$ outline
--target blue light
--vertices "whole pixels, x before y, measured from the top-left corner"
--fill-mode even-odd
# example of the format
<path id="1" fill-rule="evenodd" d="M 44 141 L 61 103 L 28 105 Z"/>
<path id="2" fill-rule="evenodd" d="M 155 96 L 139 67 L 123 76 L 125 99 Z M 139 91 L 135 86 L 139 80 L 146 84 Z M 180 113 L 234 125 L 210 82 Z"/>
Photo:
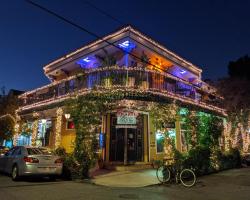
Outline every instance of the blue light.
<path id="1" fill-rule="evenodd" d="M 181 74 L 185 74 L 187 72 L 185 70 L 181 70 L 180 72 Z"/>
<path id="2" fill-rule="evenodd" d="M 96 66 L 95 67 L 96 62 L 95 58 L 92 57 L 94 56 L 89 56 L 84 58 L 83 58 L 77 61 L 76 64 L 80 65 L 82 67 L 80 68 L 85 68 L 89 69 L 91 68 L 95 68 Z"/>
<path id="3" fill-rule="evenodd" d="M 99 146 L 101 149 L 105 147 L 105 137 L 104 133 L 100 133 L 99 136 Z"/>
<path id="4" fill-rule="evenodd" d="M 82 59 L 81 59 L 78 61 L 76 63 L 82 66 L 83 66 L 90 62 L 91 61 L 89 57 L 87 57 Z"/>
<path id="5" fill-rule="evenodd" d="M 127 48 L 129 45 L 129 41 L 126 41 L 120 44 L 118 45 L 123 48 Z"/>
<path id="6" fill-rule="evenodd" d="M 118 46 L 127 52 L 131 52 L 136 46 L 136 45 L 128 40 L 127 40 L 119 44 L 118 45 Z"/>
<path id="7" fill-rule="evenodd" d="M 7 148 L 11 148 L 13 145 L 11 140 L 7 140 L 5 143 L 5 145 Z"/>
<path id="8" fill-rule="evenodd" d="M 87 57 L 82 60 L 88 63 L 89 61 L 90 63 L 90 59 Z"/>

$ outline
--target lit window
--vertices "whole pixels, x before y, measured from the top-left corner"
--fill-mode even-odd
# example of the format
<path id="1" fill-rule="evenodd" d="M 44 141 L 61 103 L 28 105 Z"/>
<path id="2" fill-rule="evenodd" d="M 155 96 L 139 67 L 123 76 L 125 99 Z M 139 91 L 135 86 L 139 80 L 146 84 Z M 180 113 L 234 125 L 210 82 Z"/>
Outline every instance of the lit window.
<path id="1" fill-rule="evenodd" d="M 67 120 L 67 124 L 66 128 L 69 130 L 75 129 L 75 126 L 73 120 L 69 120 L 68 122 Z"/>
<path id="2" fill-rule="evenodd" d="M 162 153 L 164 150 L 164 134 L 162 132 L 158 131 L 156 133 L 156 143 L 157 153 Z"/>

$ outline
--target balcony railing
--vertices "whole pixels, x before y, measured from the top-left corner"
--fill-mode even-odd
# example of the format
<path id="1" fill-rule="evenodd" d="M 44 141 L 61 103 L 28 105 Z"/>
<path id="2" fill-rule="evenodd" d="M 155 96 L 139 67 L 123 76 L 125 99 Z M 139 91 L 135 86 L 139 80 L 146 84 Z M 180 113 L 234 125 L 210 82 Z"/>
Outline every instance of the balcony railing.
<path id="1" fill-rule="evenodd" d="M 170 96 L 185 100 L 198 104 L 221 108 L 221 103 L 219 99 L 215 98 L 213 100 L 203 91 L 199 91 L 199 88 L 191 84 L 188 84 L 179 80 L 173 79 L 167 74 L 162 72 L 140 68 L 130 68 L 114 66 L 115 67 L 110 67 L 93 69 L 86 71 L 82 75 L 74 76 L 64 80 L 58 82 L 54 82 L 48 85 L 29 92 L 27 92 L 20 96 L 21 104 L 23 107 L 27 107 L 29 105 L 37 105 L 46 101 L 55 99 L 59 99 L 67 95 L 75 93 L 84 89 L 90 90 L 95 87 L 106 88 L 121 88 L 134 89 L 144 91 L 148 91 L 157 92 L 157 94 L 169 94 Z"/>

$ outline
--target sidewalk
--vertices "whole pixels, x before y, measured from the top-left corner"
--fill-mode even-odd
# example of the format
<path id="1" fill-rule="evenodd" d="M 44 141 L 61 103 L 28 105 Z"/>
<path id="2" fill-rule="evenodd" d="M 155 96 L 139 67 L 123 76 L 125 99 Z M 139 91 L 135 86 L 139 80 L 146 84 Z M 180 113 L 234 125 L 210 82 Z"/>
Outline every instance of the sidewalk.
<path id="1" fill-rule="evenodd" d="M 140 169 L 142 170 L 130 171 L 118 171 L 120 172 L 114 171 L 103 175 L 95 176 L 92 182 L 98 185 L 100 185 L 112 187 L 143 187 L 158 184 L 159 182 L 157 179 L 156 174 L 156 170 L 154 169 Z"/>

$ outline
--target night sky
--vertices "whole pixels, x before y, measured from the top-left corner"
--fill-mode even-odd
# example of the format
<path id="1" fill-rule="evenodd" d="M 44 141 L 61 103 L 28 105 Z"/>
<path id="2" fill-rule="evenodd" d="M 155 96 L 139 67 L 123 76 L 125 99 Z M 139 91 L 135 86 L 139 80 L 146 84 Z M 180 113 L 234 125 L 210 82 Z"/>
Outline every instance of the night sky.
<path id="1" fill-rule="evenodd" d="M 116 0 L 91 0 L 92 3 L 104 10 L 126 24 L 130 24 L 151 37 L 179 55 L 196 65 L 200 66 L 203 70 L 203 79 L 208 78 L 215 79 L 221 77 L 226 76 L 228 62 L 246 54 L 250 54 L 250 0 L 207 0 L 195 0 L 191 1 L 183 0 L 162 1 L 158 0 L 128 0 L 124 1 Z M 43 66 L 61 56 L 74 50 L 95 39 L 97 39 L 27 3 L 23 0 L 0 0 L 0 87 L 4 85 L 8 89 L 13 88 L 23 90 L 28 90 L 50 83 L 43 73 Z M 97 34 L 103 36 L 113 31 L 121 26 L 119 23 L 105 16 L 86 4 L 84 0 L 33 0 L 38 3 L 58 13 Z"/>

